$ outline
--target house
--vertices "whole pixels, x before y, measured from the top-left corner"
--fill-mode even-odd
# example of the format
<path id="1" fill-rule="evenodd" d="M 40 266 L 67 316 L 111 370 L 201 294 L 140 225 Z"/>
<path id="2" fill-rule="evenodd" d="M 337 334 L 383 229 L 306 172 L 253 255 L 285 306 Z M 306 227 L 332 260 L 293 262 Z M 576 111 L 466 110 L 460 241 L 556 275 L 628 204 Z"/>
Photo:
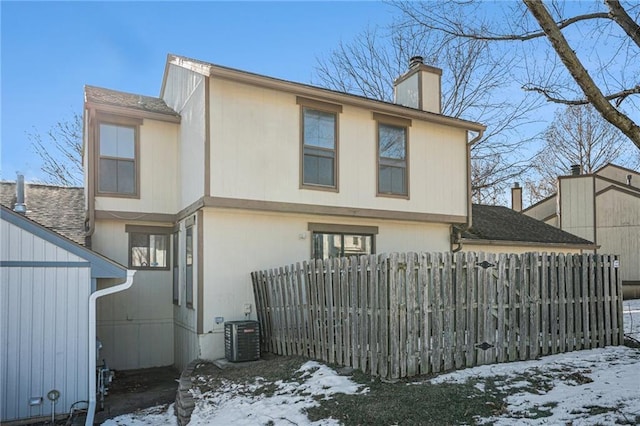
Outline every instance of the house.
<path id="1" fill-rule="evenodd" d="M 83 226 L 78 230 L 73 227 L 76 218 L 82 219 L 83 215 L 69 214 L 73 209 L 60 209 L 58 220 L 39 208 L 47 199 L 54 207 L 58 202 L 67 207 L 63 200 L 78 199 L 78 188 L 64 188 L 42 185 L 29 185 L 27 198 L 18 195 L 15 211 L 8 207 L 14 197 L 9 195 L 8 188 L 15 189 L 15 184 L 0 183 L 0 242 L 0 360 L 0 423 L 7 424 L 17 422 L 44 420 L 63 415 L 75 409 L 88 408 L 91 413 L 96 404 L 96 342 L 95 299 L 128 287 L 132 282 L 131 277 L 121 284 L 128 276 L 126 268 L 84 247 L 75 240 L 84 240 Z M 59 233 L 29 217 L 37 217 L 57 223 Z M 18 180 L 19 194 L 22 188 L 22 181 Z M 74 239 L 63 236 L 62 231 Z M 34 200 L 33 210 L 30 204 Z"/>
<path id="2" fill-rule="evenodd" d="M 590 174 L 581 174 L 579 166 L 572 167 L 572 175 L 558 177 L 558 192 L 523 210 L 524 214 L 545 222 L 563 230 L 594 242 L 599 247 L 597 251 L 605 253 L 620 254 L 620 271 L 624 295 L 627 299 L 640 297 L 640 173 L 614 164 L 608 164 Z"/>
<path id="3" fill-rule="evenodd" d="M 577 254 L 596 249 L 596 245 L 590 241 L 569 233 L 543 222 L 504 206 L 496 206 L 473 204 L 473 223 L 471 228 L 463 231 L 458 241 L 462 249 L 466 251 L 497 253 L 552 252 Z"/>
<path id="4" fill-rule="evenodd" d="M 107 358 L 116 369 L 138 368 L 174 364 L 179 368 L 196 358 L 216 359 L 224 356 L 224 321 L 256 318 L 250 271 L 332 255 L 397 251 L 450 251 L 452 227 L 471 223 L 469 148 L 485 129 L 480 124 L 445 116 L 440 113 L 440 70 L 424 64 L 420 57 L 412 58 L 408 72 L 396 80 L 396 103 L 389 103 L 241 71 L 175 55 L 168 55 L 159 98 L 85 86 L 84 139 L 85 186 L 89 235 L 91 248 L 138 271 L 133 288 L 99 302 L 98 327 Z"/>

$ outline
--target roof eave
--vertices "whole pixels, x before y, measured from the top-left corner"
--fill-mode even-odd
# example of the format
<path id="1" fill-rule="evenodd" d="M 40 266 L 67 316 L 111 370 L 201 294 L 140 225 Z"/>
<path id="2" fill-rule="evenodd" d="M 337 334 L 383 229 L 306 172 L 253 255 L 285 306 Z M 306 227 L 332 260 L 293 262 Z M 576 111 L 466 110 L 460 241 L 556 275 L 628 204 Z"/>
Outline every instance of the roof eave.
<path id="1" fill-rule="evenodd" d="M 173 123 L 180 123 L 182 118 L 178 115 L 161 113 L 141 110 L 123 106 L 86 101 L 85 104 L 85 108 L 98 110 L 104 112 L 122 115 L 126 115 L 130 117 L 153 119 L 153 120 L 162 121 Z"/>
<path id="2" fill-rule="evenodd" d="M 408 117 L 425 121 L 478 132 L 484 131 L 487 127 L 482 124 L 398 105 L 345 93 L 337 92 L 332 90 L 284 80 L 211 64 L 176 55 L 168 55 L 168 65 L 172 64 L 190 70 L 199 74 L 261 87 L 307 96 L 314 97 L 318 99 L 367 108 L 393 115 Z"/>
<path id="3" fill-rule="evenodd" d="M 559 248 L 568 248 L 588 250 L 596 250 L 601 246 L 591 243 L 592 244 L 584 243 L 571 243 L 549 242 L 524 241 L 502 240 L 476 239 L 461 238 L 461 240 L 462 244 L 500 246 L 498 245 L 507 246 L 522 246 L 526 247 L 545 246 Z"/>

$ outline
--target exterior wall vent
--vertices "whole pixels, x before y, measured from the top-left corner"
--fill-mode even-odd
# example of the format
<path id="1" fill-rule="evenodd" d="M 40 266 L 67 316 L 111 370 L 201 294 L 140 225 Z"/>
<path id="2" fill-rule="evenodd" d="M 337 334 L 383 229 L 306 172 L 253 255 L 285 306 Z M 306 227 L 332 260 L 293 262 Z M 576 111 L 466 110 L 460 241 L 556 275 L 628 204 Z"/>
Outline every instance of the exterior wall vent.
<path id="1" fill-rule="evenodd" d="M 228 361 L 233 362 L 254 361 L 260 358 L 260 337 L 259 322 L 247 320 L 245 321 L 231 321 L 225 322 L 225 356 Z"/>

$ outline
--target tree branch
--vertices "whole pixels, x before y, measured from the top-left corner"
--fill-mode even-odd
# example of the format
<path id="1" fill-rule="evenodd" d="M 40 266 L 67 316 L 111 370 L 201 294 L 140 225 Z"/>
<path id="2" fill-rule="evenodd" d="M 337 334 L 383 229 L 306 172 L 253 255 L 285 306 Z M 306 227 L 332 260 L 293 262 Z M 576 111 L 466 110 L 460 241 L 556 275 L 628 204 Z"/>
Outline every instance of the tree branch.
<path id="1" fill-rule="evenodd" d="M 611 19 L 615 21 L 636 44 L 640 48 L 640 27 L 626 12 L 618 0 L 604 0 L 605 4 L 609 7 L 610 12 L 609 13 Z"/>
<path id="2" fill-rule="evenodd" d="M 602 93 L 569 45 L 567 41 L 544 5 L 540 0 L 522 0 L 528 9 L 541 26 L 559 57 L 575 81 L 580 87 L 587 98 L 607 121 L 620 129 L 634 144 L 640 148 L 640 126 L 636 125 L 628 116 L 622 113 L 612 106 Z"/>
<path id="3" fill-rule="evenodd" d="M 573 106 L 590 104 L 590 101 L 586 99 L 581 99 L 569 100 L 556 97 L 550 94 L 550 90 L 542 87 L 534 86 L 522 86 L 523 90 L 528 91 L 536 92 L 543 95 L 550 102 Z M 626 89 L 603 97 L 608 101 L 615 100 L 617 108 L 629 95 L 640 94 L 640 84 L 630 89 Z"/>

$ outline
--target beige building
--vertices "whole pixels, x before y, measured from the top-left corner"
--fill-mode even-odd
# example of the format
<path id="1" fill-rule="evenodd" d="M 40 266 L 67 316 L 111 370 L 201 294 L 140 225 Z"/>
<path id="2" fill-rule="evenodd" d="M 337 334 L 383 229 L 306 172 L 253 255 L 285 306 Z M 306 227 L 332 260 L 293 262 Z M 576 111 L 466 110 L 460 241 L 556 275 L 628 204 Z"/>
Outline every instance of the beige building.
<path id="1" fill-rule="evenodd" d="M 571 233 L 594 242 L 598 247 L 597 252 L 616 254 L 620 255 L 620 272 L 625 297 L 640 297 L 640 173 L 609 163 L 592 174 L 580 174 L 579 168 L 573 170 L 572 176 L 559 176 L 557 193 L 525 209 L 523 213 Z"/>
<path id="2" fill-rule="evenodd" d="M 84 153 L 87 218 L 91 248 L 137 271 L 132 288 L 100 302 L 98 328 L 105 356 L 114 368 L 125 369 L 175 364 L 180 368 L 196 357 L 211 359 L 224 356 L 224 321 L 256 318 L 250 271 L 329 256 L 396 251 L 450 251 L 452 227 L 471 221 L 469 147 L 484 129 L 483 125 L 440 115 L 440 70 L 423 64 L 421 58 L 413 58 L 408 72 L 396 81 L 397 103 L 388 103 L 240 71 L 169 54 L 159 99 L 89 86 L 85 88 Z"/>

